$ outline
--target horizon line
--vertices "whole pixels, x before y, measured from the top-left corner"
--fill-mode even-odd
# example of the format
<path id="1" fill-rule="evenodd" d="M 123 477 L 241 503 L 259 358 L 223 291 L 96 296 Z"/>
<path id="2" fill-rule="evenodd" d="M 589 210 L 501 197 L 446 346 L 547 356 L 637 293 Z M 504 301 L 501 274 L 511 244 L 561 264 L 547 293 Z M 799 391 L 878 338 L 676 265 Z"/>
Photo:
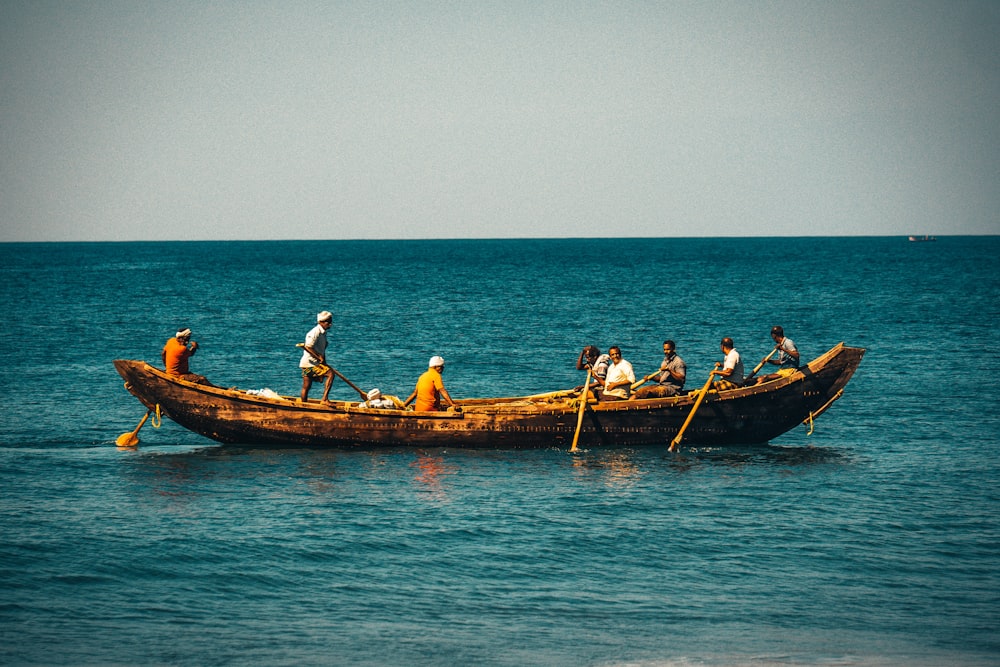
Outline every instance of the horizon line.
<path id="1" fill-rule="evenodd" d="M 25 240 L 0 240 L 2 245 L 30 244 L 141 243 L 287 243 L 310 242 L 317 243 L 340 242 L 395 242 L 462 241 L 479 242 L 514 241 L 573 241 L 646 240 L 670 239 L 674 240 L 777 239 L 860 239 L 897 238 L 909 240 L 912 236 L 921 241 L 923 236 L 930 239 L 955 238 L 988 238 L 1000 236 L 1000 234 L 871 234 L 869 235 L 782 235 L 766 236 L 762 235 L 742 236 L 654 236 L 562 237 L 435 237 L 403 238 L 336 238 L 320 239 L 298 238 L 246 239 L 235 238 L 227 239 L 127 239 Z"/>

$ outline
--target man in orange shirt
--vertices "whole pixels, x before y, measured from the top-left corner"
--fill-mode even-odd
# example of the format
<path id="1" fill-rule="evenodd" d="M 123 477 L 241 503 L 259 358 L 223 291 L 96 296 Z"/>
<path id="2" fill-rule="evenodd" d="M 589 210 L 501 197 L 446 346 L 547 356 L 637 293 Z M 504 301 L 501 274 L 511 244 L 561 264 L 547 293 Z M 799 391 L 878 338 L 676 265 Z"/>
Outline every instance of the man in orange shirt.
<path id="1" fill-rule="evenodd" d="M 188 381 L 200 384 L 210 384 L 204 376 L 190 373 L 188 359 L 194 355 L 198 348 L 198 343 L 190 340 L 192 331 L 188 328 L 177 332 L 175 336 L 167 341 L 161 353 L 166 373 Z"/>
<path id="2" fill-rule="evenodd" d="M 416 403 L 414 407 L 415 411 L 441 411 L 441 397 L 445 399 L 450 407 L 458 408 L 444 387 L 442 375 L 445 363 L 442 357 L 435 356 L 430 359 L 428 370 L 419 377 L 414 392 L 404 401 L 404 407 L 408 405 L 416 398 Z"/>

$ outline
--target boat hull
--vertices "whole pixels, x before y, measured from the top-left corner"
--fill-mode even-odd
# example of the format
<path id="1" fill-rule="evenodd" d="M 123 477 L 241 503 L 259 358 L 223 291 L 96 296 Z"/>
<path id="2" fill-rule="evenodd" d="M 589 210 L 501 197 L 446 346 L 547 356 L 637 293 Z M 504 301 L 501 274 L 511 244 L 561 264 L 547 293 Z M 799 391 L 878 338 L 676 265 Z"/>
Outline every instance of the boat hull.
<path id="1" fill-rule="evenodd" d="M 405 446 L 503 449 L 568 448 L 576 431 L 579 402 L 575 397 L 553 394 L 513 398 L 460 400 L 462 411 L 429 412 L 360 408 L 357 403 L 337 401 L 325 406 L 316 401 L 300 402 L 292 397 L 270 398 L 183 381 L 141 361 L 115 360 L 115 368 L 124 379 L 126 389 L 151 410 L 157 410 L 188 430 L 224 444 L 361 448 Z M 683 436 L 685 445 L 763 444 L 825 411 L 839 397 L 866 350 L 839 345 L 790 376 L 758 386 L 708 394 Z M 692 409 L 697 391 L 680 397 L 589 404 L 584 415 L 579 441 L 580 447 L 668 445 Z"/>

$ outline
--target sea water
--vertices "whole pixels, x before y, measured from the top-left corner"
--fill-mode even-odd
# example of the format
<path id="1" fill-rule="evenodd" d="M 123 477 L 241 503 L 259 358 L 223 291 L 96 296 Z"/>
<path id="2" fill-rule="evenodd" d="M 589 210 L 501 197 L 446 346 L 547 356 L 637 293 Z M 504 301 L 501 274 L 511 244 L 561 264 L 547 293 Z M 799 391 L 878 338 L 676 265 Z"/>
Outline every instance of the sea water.
<path id="1" fill-rule="evenodd" d="M 0 244 L 0 566 L 0 663 L 13 665 L 150 664 L 227 665 L 1000 665 L 1000 415 L 995 365 L 1000 306 L 1000 237 L 942 239 L 914 244 L 903 238 L 688 239 Z M 334 312 L 329 361 L 356 385 L 406 397 L 432 354 L 446 358 L 445 384 L 455 398 L 533 393 L 573 387 L 585 379 L 574 363 L 583 345 L 619 345 L 640 376 L 657 367 L 667 337 L 687 362 L 689 387 L 699 387 L 721 355 L 718 340 L 731 335 L 750 369 L 771 350 L 770 327 L 779 323 L 809 360 L 841 341 L 869 350 L 842 398 L 822 417 L 763 446 L 613 449 L 471 452 L 436 448 L 353 451 L 221 447 L 168 421 L 144 425 L 137 450 L 118 450 L 114 438 L 136 427 L 145 410 L 123 387 L 111 360 L 132 357 L 158 364 L 165 339 L 187 326 L 201 345 L 191 367 L 220 385 L 297 395 L 299 343 L 322 309 Z M 338 379 L 332 396 L 354 400 L 356 392 Z"/>

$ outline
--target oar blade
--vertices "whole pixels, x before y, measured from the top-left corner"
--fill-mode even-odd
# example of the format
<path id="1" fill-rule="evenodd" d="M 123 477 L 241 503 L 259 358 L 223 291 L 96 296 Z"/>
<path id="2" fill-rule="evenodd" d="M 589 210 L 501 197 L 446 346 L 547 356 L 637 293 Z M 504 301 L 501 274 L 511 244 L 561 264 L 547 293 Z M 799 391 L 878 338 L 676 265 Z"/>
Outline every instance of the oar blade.
<path id="1" fill-rule="evenodd" d="M 120 434 L 116 440 L 116 445 L 119 447 L 136 447 L 139 443 L 139 439 L 134 432 Z"/>
<path id="2" fill-rule="evenodd" d="M 150 412 L 148 410 L 147 412 L 140 421 L 135 430 L 131 432 L 127 432 L 122 434 L 116 438 L 116 445 L 120 447 L 136 447 L 139 443 L 138 433 L 150 416 Z"/>

